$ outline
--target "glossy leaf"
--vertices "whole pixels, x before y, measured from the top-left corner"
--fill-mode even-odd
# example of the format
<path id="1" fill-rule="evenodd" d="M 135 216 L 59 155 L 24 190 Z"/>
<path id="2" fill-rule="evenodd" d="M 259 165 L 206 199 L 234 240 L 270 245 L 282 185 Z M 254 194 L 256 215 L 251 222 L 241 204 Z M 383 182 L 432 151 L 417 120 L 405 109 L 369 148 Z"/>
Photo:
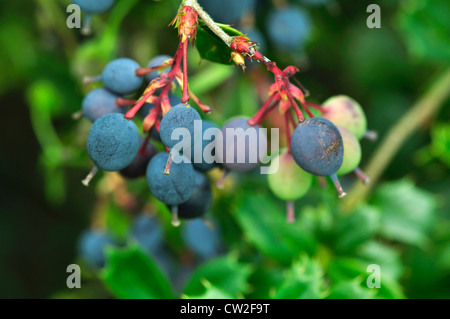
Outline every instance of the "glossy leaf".
<path id="1" fill-rule="evenodd" d="M 195 42 L 195 45 L 200 54 L 201 58 L 214 62 L 224 64 L 232 64 L 231 57 L 231 49 L 217 36 L 206 26 L 204 22 L 200 20 L 197 35 Z M 217 24 L 224 32 L 231 36 L 240 36 L 243 34 L 241 32 L 227 25 Z"/>
<path id="2" fill-rule="evenodd" d="M 106 267 L 101 274 L 101 278 L 106 285 L 114 295 L 119 298 L 130 299 L 169 299 L 175 297 L 168 279 L 163 274 L 153 259 L 136 246 L 130 246 L 124 249 L 110 248 L 107 252 L 107 258 Z"/>
<path id="3" fill-rule="evenodd" d="M 232 296 L 236 297 L 240 294 L 242 294 L 248 290 L 248 278 L 250 275 L 252 270 L 250 266 L 239 262 L 235 256 L 230 254 L 228 255 L 211 261 L 201 266 L 193 273 L 188 282 L 184 291 L 185 295 L 201 295 L 205 293 L 205 286 L 201 283 L 205 280 L 218 289 Z"/>

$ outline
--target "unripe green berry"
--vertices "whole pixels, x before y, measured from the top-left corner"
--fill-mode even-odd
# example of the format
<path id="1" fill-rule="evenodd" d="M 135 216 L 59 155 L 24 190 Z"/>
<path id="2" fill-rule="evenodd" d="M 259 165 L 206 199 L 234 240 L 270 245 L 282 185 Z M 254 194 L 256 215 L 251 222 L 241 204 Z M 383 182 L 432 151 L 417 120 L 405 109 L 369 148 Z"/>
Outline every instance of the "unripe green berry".
<path id="1" fill-rule="evenodd" d="M 359 142 L 355 135 L 351 132 L 345 128 L 337 125 L 337 127 L 342 137 L 344 147 L 343 160 L 342 166 L 340 168 L 337 173 L 339 175 L 343 175 L 353 171 L 358 167 L 361 160 L 361 147 Z"/>
<path id="2" fill-rule="evenodd" d="M 358 140 L 362 138 L 367 130 L 367 120 L 363 110 L 359 103 L 350 97 L 343 95 L 338 95 L 330 98 L 323 103 L 324 112 L 322 116 L 332 122 L 334 124 L 346 128 L 356 136 Z"/>
<path id="3" fill-rule="evenodd" d="M 278 156 L 279 164 L 278 170 L 274 173 L 268 175 L 268 181 L 269 187 L 274 194 L 279 198 L 286 201 L 293 201 L 302 197 L 310 189 L 312 182 L 312 175 L 306 172 L 297 165 L 291 154 L 285 152 Z M 271 168 L 274 168 L 274 163 L 276 159 L 272 160 Z"/>

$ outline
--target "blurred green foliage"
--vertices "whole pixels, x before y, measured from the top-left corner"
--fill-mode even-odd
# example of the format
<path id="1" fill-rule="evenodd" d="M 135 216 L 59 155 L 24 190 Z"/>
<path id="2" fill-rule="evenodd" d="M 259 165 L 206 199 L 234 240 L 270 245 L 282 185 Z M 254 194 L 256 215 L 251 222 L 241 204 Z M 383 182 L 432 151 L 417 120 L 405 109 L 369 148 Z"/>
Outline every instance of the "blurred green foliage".
<path id="1" fill-rule="evenodd" d="M 448 101 L 426 130 L 421 129 L 401 148 L 369 200 L 351 214 L 342 213 L 333 189 L 316 186 L 306 197 L 296 203 L 297 223 L 286 224 L 284 204 L 269 192 L 265 178 L 259 175 L 232 176 L 224 191 L 215 190 L 215 203 L 211 213 L 219 225 L 226 252 L 218 258 L 194 264 L 182 257 L 189 253 L 177 229 L 170 226 L 170 212 L 151 196 L 144 181 L 124 182 L 113 174 L 100 174 L 92 187 L 86 190 L 80 182 L 91 166 L 84 146 L 90 125 L 87 120 L 74 121 L 71 116 L 80 109 L 82 97 L 95 86 L 82 86 L 82 76 L 98 74 L 110 59 L 123 56 L 134 58 L 143 66 L 156 54 L 173 54 L 177 46 L 177 31 L 167 26 L 175 15 L 180 1 L 118 0 L 112 11 L 93 18 L 94 35 L 86 38 L 65 26 L 67 1 L 34 0 L 25 6 L 19 1 L 0 1 L 0 100 L 5 112 L 1 118 L 2 133 L 0 224 L 0 297 L 17 298 L 179 298 L 450 298 L 450 115 Z M 417 0 L 393 1 L 381 0 L 382 29 L 367 29 L 365 22 L 367 17 L 365 1 L 330 1 L 324 6 L 307 6 L 307 1 L 291 1 L 293 5 L 304 6 L 314 19 L 314 34 L 303 51 L 281 54 L 270 44 L 265 54 L 282 66 L 297 64 L 302 72 L 298 77 L 311 92 L 311 100 L 319 103 L 336 94 L 348 94 L 360 102 L 368 116 L 369 126 L 383 138 L 388 130 L 424 91 L 435 74 L 449 66 L 450 56 L 448 37 L 450 33 L 449 2 Z M 134 244 L 108 250 L 106 268 L 99 272 L 83 270 L 82 289 L 71 291 L 66 286 L 66 266 L 77 261 L 76 246 L 78 234 L 91 225 L 105 227 L 118 238 L 127 239 L 132 218 L 143 209 L 151 209 L 163 223 L 167 248 L 175 257 L 178 271 L 191 270 L 186 281 L 176 286 L 155 259 Z M 262 78 L 270 81 L 270 76 L 260 65 L 243 72 L 236 68 L 202 60 L 198 52 L 193 48 L 189 50 L 190 86 L 204 102 L 214 107 L 209 119 L 221 124 L 234 115 L 253 115 L 262 102 L 257 92 Z M 381 289 L 368 289 L 366 283 L 369 264 L 379 264 L 382 271 Z M 265 18 L 272 7 L 269 1 L 261 1 L 253 20 L 266 38 Z M 363 142 L 363 167 L 377 147 L 377 143 Z M 135 205 L 127 209 L 122 198 L 134 194 Z M 266 126 L 280 126 L 275 114 Z M 352 176 L 343 179 L 345 187 L 355 182 Z"/>

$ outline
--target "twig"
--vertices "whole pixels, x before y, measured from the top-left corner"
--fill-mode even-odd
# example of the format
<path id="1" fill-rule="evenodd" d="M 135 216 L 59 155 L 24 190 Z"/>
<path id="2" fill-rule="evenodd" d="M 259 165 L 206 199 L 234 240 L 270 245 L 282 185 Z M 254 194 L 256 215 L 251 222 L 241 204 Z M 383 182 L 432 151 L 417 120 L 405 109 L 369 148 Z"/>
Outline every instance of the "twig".
<path id="1" fill-rule="evenodd" d="M 212 32 L 218 36 L 227 46 L 230 46 L 233 38 L 227 34 L 215 23 L 211 17 L 200 5 L 197 0 L 184 0 L 183 2 L 183 6 L 189 6 L 193 8 L 198 14 L 199 16 Z"/>
<path id="2" fill-rule="evenodd" d="M 350 213 L 368 197 L 372 189 L 388 165 L 404 143 L 412 134 L 415 131 L 426 124 L 439 110 L 446 100 L 450 95 L 450 67 L 443 74 L 438 77 L 428 91 L 422 97 L 397 123 L 394 127 L 392 127 L 377 149 L 365 171 L 372 181 L 368 186 L 358 182 L 349 193 L 348 199 L 342 202 L 342 208 L 344 213 Z"/>

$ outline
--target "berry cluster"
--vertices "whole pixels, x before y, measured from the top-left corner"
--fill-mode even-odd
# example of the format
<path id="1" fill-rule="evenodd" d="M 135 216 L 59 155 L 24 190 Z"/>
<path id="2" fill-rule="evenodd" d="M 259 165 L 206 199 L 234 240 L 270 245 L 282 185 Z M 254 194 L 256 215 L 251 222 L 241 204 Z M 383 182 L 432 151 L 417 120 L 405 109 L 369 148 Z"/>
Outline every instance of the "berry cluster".
<path id="1" fill-rule="evenodd" d="M 86 78 L 84 82 L 103 81 L 104 87 L 89 93 L 84 99 L 82 112 L 93 124 L 90 130 L 87 143 L 88 154 L 96 166 L 84 181 L 87 185 L 97 170 L 117 171 L 127 178 L 146 177 L 151 193 L 171 209 L 175 226 L 179 225 L 179 218 L 187 219 L 201 217 L 210 209 L 212 202 L 211 184 L 205 173 L 219 166 L 227 173 L 233 171 L 241 173 L 257 168 L 267 151 L 268 139 L 259 125 L 276 108 L 285 117 L 285 131 L 288 149 L 273 160 L 281 164 L 269 177 L 269 186 L 277 196 L 288 202 L 288 221 L 294 221 L 293 202 L 303 196 L 312 184 L 312 175 L 330 177 L 335 185 L 340 197 L 346 196 L 337 176 L 353 171 L 367 183 L 368 178 L 358 167 L 361 157 L 360 139 L 365 136 L 367 123 L 364 113 L 357 102 L 346 96 L 334 96 L 321 105 L 307 101 L 308 93 L 300 83 L 296 86 L 289 81 L 300 70 L 294 66 L 289 66 L 282 70 L 259 51 L 258 44 L 245 35 L 228 37 L 231 50 L 231 58 L 242 67 L 244 59 L 263 63 L 274 76 L 274 82 L 270 87 L 267 100 L 253 118 L 238 117 L 231 119 L 220 129 L 213 123 L 202 118 L 199 112 L 188 103 L 191 98 L 205 115 L 212 110 L 197 98 L 188 87 L 187 44 L 195 40 L 200 14 L 202 19 L 209 18 L 199 7 L 183 6 L 172 23 L 178 30 L 180 39 L 178 48 L 174 56 L 157 56 L 143 69 L 136 62 L 127 58 L 116 59 L 107 65 L 100 76 Z M 287 21 L 296 21 L 291 17 L 283 18 L 283 11 L 274 13 L 273 19 L 280 30 L 273 29 L 274 36 L 283 47 L 283 28 L 293 29 L 298 26 L 283 25 Z M 130 100 L 123 97 L 139 90 L 145 79 L 149 82 L 138 101 Z M 133 120 L 138 114 L 142 115 L 145 138 L 141 137 L 138 127 Z M 162 143 L 163 151 L 158 153 L 151 139 Z M 172 93 L 177 87 L 182 91 L 181 101 Z M 299 34 L 295 42 L 301 41 L 305 34 Z M 289 14 L 302 14 L 288 9 Z M 128 105 L 132 106 L 127 112 L 123 109 Z"/>

